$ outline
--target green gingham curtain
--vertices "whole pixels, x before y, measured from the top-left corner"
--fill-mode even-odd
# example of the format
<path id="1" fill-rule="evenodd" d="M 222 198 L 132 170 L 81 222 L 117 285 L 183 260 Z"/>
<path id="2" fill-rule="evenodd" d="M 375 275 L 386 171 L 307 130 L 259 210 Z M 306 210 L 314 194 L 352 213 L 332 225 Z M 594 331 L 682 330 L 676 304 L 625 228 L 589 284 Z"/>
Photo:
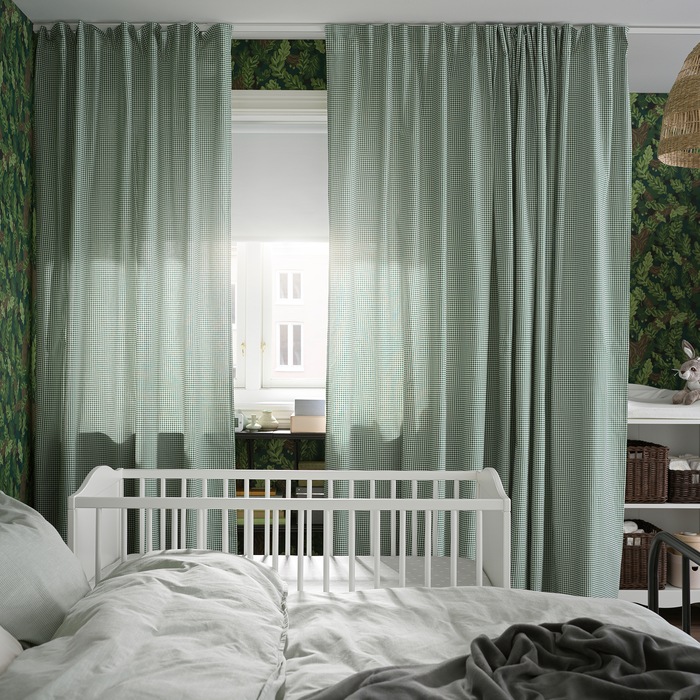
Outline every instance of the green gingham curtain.
<path id="1" fill-rule="evenodd" d="M 38 33 L 35 97 L 37 219 L 37 425 L 35 486 L 37 509 L 65 534 L 66 500 L 96 463 L 117 467 L 233 467 L 230 295 L 231 97 L 230 69 L 231 27 L 220 23 L 201 33 L 195 25 L 146 25 L 138 29 L 126 24 L 105 32 L 81 22 L 74 31 L 63 23 Z"/>
<path id="2" fill-rule="evenodd" d="M 512 583 L 517 587 L 595 596 L 617 596 L 623 514 L 628 346 L 631 136 L 626 65 L 626 29 L 608 26 L 443 26 L 332 26 L 327 27 L 331 266 L 326 457 L 329 468 L 472 470 L 489 466 L 497 469 L 512 500 Z"/>

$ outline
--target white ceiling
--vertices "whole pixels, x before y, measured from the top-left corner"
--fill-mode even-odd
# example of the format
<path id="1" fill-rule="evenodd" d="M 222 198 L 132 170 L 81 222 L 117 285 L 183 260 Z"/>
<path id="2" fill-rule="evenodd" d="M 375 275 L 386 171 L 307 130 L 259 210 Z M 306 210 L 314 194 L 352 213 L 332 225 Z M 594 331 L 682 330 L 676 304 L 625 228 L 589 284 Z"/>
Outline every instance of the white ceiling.
<path id="1" fill-rule="evenodd" d="M 327 0 L 121 0 L 13 0 L 35 25 L 50 24 L 60 20 L 71 22 L 81 20 L 98 24 L 111 24 L 125 21 L 137 24 L 150 21 L 165 23 L 194 21 L 202 25 L 225 21 L 234 25 L 234 35 L 251 38 L 277 38 L 322 37 L 325 23 L 442 22 L 456 23 L 475 22 L 530 23 L 615 24 L 629 26 L 629 68 L 630 90 L 641 92 L 668 92 L 685 57 L 700 40 L 700 0 L 535 0 L 431 0 L 425 3 L 414 0 L 357 0 L 340 2 Z"/>

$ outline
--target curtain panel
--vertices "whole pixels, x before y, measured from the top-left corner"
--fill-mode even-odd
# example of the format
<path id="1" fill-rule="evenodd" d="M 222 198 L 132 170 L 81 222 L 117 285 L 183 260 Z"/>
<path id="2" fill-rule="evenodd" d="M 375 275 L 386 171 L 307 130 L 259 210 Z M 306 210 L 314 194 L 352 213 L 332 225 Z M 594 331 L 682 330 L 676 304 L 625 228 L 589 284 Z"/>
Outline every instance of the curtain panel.
<path id="1" fill-rule="evenodd" d="M 37 508 L 64 534 L 66 500 L 94 464 L 106 463 L 114 467 L 232 467 L 234 459 L 230 293 L 231 263 L 230 216 L 231 148 L 230 25 L 214 25 L 204 34 L 194 25 L 160 27 L 152 23 L 137 29 L 127 24 L 105 31 L 80 23 L 74 31 L 63 23 L 39 32 L 36 60 L 37 315 L 37 434 L 35 480 Z"/>
<path id="2" fill-rule="evenodd" d="M 330 284 L 326 457 L 329 468 L 497 469 L 513 502 L 513 586 L 583 595 L 617 596 L 624 497 L 628 339 L 631 141 L 624 27 L 463 25 L 331 25 L 327 27 L 331 269 Z"/>

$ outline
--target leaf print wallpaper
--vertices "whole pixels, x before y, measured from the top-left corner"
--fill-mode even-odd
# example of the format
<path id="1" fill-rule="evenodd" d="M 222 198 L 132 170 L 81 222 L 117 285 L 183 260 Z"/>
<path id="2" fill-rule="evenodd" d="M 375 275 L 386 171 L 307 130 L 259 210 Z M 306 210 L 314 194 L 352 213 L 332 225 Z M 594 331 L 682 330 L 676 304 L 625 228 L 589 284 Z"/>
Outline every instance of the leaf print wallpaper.
<path id="1" fill-rule="evenodd" d="M 673 167 L 660 163 L 656 155 L 666 94 L 633 94 L 631 100 L 633 141 L 632 190 L 630 348 L 629 382 L 679 390 L 685 384 L 673 372 L 686 358 L 681 351 L 681 340 L 685 338 L 700 351 L 700 192 L 700 170 Z"/>
<path id="2" fill-rule="evenodd" d="M 0 398 L 0 490 L 12 496 L 31 503 L 30 467 L 32 460 L 31 408 L 33 400 L 33 336 L 31 288 L 33 267 L 32 97 L 33 81 L 33 44 L 32 25 L 11 0 L 0 0 Z"/>
<path id="3" fill-rule="evenodd" d="M 232 85 L 235 90 L 261 89 L 270 90 L 326 90 L 326 75 L 325 42 L 321 40 L 240 40 L 234 39 L 232 43 Z"/>

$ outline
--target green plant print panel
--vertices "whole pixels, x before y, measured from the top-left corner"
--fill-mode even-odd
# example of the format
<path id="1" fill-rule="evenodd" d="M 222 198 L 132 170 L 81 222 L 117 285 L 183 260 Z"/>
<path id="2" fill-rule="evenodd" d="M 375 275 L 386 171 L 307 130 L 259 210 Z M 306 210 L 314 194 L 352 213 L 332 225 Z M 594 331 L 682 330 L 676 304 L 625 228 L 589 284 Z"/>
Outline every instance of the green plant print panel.
<path id="1" fill-rule="evenodd" d="M 236 468 L 241 469 L 294 469 L 295 463 L 295 441 L 281 437 L 278 439 L 254 440 L 253 445 L 253 454 L 254 466 L 249 465 L 248 440 L 236 440 Z M 324 440 L 298 440 L 299 456 L 299 461 L 323 461 L 325 453 Z"/>
<path id="2" fill-rule="evenodd" d="M 11 0 L 0 0 L 0 490 L 31 504 L 31 473 L 32 453 L 31 410 L 34 394 L 32 297 L 31 286 L 34 266 L 32 152 L 33 61 L 34 45 L 31 23 Z"/>
<path id="3" fill-rule="evenodd" d="M 234 90 L 326 90 L 326 67 L 325 44 L 324 40 L 241 40 L 233 39 L 232 44 L 232 85 Z"/>
<path id="4" fill-rule="evenodd" d="M 681 341 L 684 337 L 700 351 L 700 324 L 697 317 L 700 307 L 700 170 L 667 166 L 658 160 L 657 154 L 662 118 L 667 95 L 634 93 L 630 96 L 633 134 L 630 329 L 630 355 L 629 382 L 679 390 L 685 384 L 673 372 L 686 358 L 681 351 Z"/>

